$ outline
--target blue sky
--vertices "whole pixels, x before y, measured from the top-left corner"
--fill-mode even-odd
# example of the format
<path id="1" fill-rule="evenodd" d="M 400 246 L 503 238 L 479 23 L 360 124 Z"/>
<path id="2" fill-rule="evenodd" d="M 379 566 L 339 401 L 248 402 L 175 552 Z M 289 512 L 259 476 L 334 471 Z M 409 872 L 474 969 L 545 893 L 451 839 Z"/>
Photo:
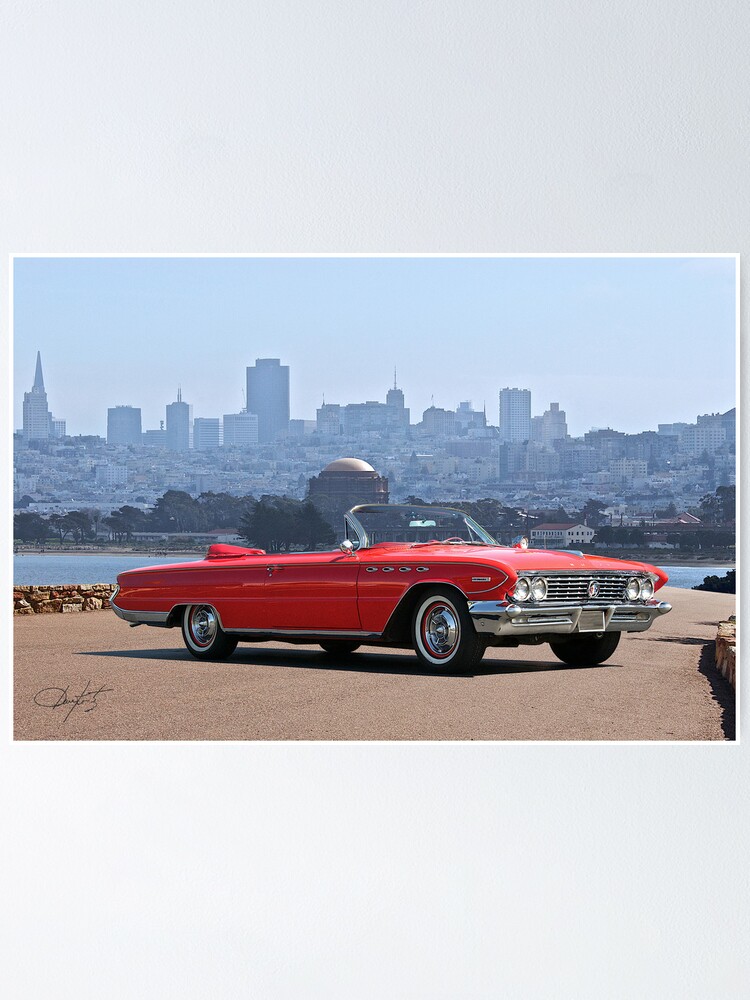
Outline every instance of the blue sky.
<path id="1" fill-rule="evenodd" d="M 14 266 L 14 428 L 22 425 L 22 394 L 32 386 L 36 351 L 41 350 L 49 406 L 56 417 L 66 418 L 68 433 L 106 433 L 106 408 L 119 404 L 141 406 L 144 428 L 157 426 L 180 383 L 184 400 L 193 404 L 193 416 L 219 416 L 242 408 L 246 366 L 259 357 L 279 357 L 291 367 L 291 416 L 312 419 L 322 400 L 341 403 L 384 398 L 396 368 L 414 423 L 429 404 L 451 408 L 468 398 L 496 424 L 498 389 L 509 385 L 532 389 L 532 413 L 541 413 L 555 400 L 566 411 L 570 434 L 607 426 L 630 432 L 655 428 L 659 422 L 694 421 L 697 414 L 726 410 L 735 404 L 735 262 L 728 258 L 341 258 L 16 258 Z"/>

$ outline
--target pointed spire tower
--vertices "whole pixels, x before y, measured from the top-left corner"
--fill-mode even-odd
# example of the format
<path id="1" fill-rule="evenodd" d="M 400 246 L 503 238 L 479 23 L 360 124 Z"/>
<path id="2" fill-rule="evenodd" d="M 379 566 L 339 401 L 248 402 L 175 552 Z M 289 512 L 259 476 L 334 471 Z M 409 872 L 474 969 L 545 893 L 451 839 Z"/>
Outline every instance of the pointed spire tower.
<path id="1" fill-rule="evenodd" d="M 36 390 L 44 392 L 44 386 L 40 350 L 37 353 L 35 376 L 32 391 Z"/>
<path id="2" fill-rule="evenodd" d="M 51 416 L 48 409 L 47 396 L 44 386 L 40 352 L 38 350 L 37 355 L 34 382 L 31 391 L 24 394 L 23 409 L 23 436 L 25 441 L 40 440 L 47 440 L 51 433 Z"/>

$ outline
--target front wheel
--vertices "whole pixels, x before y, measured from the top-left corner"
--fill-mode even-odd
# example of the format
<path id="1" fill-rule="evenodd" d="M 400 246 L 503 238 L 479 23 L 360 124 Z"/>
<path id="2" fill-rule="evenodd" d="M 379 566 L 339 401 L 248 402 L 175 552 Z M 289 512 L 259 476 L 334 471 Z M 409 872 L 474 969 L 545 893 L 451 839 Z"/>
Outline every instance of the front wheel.
<path id="1" fill-rule="evenodd" d="M 209 604 L 186 606 L 183 614 L 182 629 L 183 639 L 188 650 L 194 657 L 204 660 L 220 660 L 228 658 L 236 648 L 238 640 L 231 637 L 221 628 L 216 610 Z"/>
<path id="2" fill-rule="evenodd" d="M 480 663 L 486 649 L 486 640 L 476 633 L 465 599 L 446 590 L 436 588 L 423 594 L 414 612 L 412 623 L 412 639 L 414 648 L 421 663 L 430 668 L 445 672 L 463 673 L 472 670 Z"/>
<path id="3" fill-rule="evenodd" d="M 610 632 L 608 633 L 594 633 L 576 636 L 570 639 L 550 643 L 551 650 L 561 661 L 569 665 L 578 666 L 592 666 L 600 664 L 608 659 L 614 652 L 620 640 L 621 632 Z"/>

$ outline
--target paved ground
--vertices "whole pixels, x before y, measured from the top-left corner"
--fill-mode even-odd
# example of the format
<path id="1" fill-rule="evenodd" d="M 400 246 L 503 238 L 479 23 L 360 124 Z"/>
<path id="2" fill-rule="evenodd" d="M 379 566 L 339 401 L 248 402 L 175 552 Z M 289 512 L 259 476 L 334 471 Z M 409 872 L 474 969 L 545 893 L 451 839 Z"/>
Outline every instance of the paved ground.
<path id="1" fill-rule="evenodd" d="M 734 692 L 712 666 L 716 623 L 734 613 L 735 597 L 666 588 L 660 594 L 675 607 L 647 632 L 624 637 L 610 662 L 594 668 L 565 668 L 545 646 L 488 651 L 480 671 L 469 677 L 433 676 L 421 671 L 413 653 L 365 648 L 334 663 L 318 647 L 241 645 L 228 662 L 207 664 L 194 660 L 183 647 L 180 631 L 128 626 L 109 611 L 64 615 L 15 616 L 14 731 L 16 739 L 413 740 L 721 740 L 734 738 Z"/>

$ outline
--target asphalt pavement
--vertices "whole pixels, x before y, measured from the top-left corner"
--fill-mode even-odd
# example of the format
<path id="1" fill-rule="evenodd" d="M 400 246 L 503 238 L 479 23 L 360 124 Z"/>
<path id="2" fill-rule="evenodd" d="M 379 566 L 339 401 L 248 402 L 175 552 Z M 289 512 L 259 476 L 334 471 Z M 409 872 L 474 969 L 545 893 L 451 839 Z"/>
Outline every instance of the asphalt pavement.
<path id="1" fill-rule="evenodd" d="M 735 612 L 735 597 L 666 587 L 658 595 L 673 604 L 673 612 L 658 619 L 648 632 L 624 636 L 611 660 L 595 668 L 567 667 L 555 658 L 547 645 L 488 650 L 480 668 L 471 676 L 438 676 L 422 670 L 413 652 L 366 647 L 335 661 L 316 646 L 292 646 L 279 643 L 240 645 L 227 662 L 201 663 L 187 653 L 179 629 L 131 628 L 111 611 L 14 617 L 14 738 L 20 740 L 713 740 L 735 739 L 735 693 L 713 666 L 713 649 L 717 623 Z"/>

